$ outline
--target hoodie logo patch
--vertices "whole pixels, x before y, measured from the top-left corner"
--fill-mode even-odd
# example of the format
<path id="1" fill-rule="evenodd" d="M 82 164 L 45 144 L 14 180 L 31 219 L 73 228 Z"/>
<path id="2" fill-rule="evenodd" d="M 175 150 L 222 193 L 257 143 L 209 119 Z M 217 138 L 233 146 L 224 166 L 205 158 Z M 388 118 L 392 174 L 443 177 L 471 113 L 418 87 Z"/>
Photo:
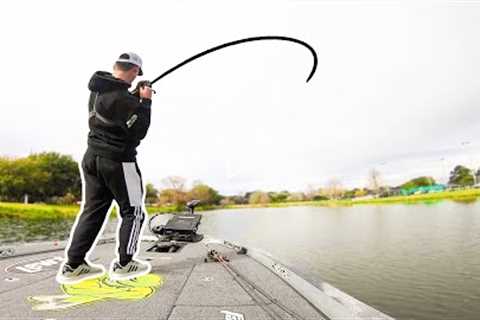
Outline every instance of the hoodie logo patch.
<path id="1" fill-rule="evenodd" d="M 129 128 L 134 124 L 138 117 L 136 114 L 133 114 L 126 123 L 127 127 Z"/>

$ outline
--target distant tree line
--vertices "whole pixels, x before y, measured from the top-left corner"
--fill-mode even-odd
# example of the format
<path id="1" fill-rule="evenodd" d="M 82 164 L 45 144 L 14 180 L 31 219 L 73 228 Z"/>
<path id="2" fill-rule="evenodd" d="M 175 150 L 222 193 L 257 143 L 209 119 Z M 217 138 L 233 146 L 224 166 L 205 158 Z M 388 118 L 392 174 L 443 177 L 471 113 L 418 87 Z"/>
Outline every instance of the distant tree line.
<path id="1" fill-rule="evenodd" d="M 278 191 L 269 191 L 255 190 L 232 196 L 223 196 L 215 189 L 199 180 L 194 181 L 189 189 L 185 178 L 177 176 L 168 176 L 161 180 L 162 187 L 158 189 L 151 183 L 146 183 L 146 201 L 147 205 L 172 206 L 182 208 L 189 200 L 198 199 L 202 201 L 202 205 L 258 204 L 339 199 L 351 199 L 371 196 L 378 197 L 385 197 L 398 195 L 400 190 L 420 187 L 433 186 L 437 184 L 434 178 L 425 176 L 412 179 L 398 186 L 393 187 L 384 185 L 379 171 L 371 170 L 368 177 L 369 187 L 348 189 L 342 187 L 341 180 L 334 178 L 330 179 L 324 187 L 318 188 L 309 185 L 305 191 L 291 192 L 286 190 Z M 81 180 L 77 162 L 70 156 L 52 152 L 46 152 L 29 155 L 23 158 L 0 157 L 0 201 L 6 201 L 23 202 L 27 195 L 29 202 L 41 202 L 63 204 L 78 202 L 81 198 Z M 467 187 L 479 182 L 480 170 L 476 172 L 462 165 L 457 165 L 450 173 L 448 187 Z"/>
<path id="2" fill-rule="evenodd" d="M 186 179 L 178 176 L 170 176 L 162 179 L 163 188 L 159 191 L 150 183 L 146 186 L 147 191 L 146 196 L 146 203 L 153 205 L 166 205 L 175 206 L 181 209 L 189 201 L 195 199 L 200 200 L 202 205 L 218 205 L 223 197 L 216 190 L 204 183 L 198 180 L 193 182 L 193 185 L 189 190 L 186 186 Z"/>

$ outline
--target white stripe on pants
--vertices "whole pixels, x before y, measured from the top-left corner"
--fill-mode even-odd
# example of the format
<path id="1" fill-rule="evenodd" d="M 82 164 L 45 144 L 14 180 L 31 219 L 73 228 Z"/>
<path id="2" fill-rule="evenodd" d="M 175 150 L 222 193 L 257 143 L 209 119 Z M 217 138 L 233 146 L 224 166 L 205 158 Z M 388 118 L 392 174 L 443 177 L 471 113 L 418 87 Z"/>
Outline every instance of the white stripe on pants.
<path id="1" fill-rule="evenodd" d="M 142 208 L 140 206 L 136 207 L 134 212 L 135 218 L 133 224 L 132 229 L 127 247 L 126 253 L 130 255 L 132 255 L 135 253 L 141 226 L 141 221 L 143 214 Z"/>
<path id="2" fill-rule="evenodd" d="M 141 227 L 141 221 L 143 217 L 142 202 L 142 190 L 141 179 L 137 171 L 135 162 L 122 162 L 124 176 L 126 184 L 129 201 L 131 206 L 135 207 L 134 212 L 135 217 L 133 223 L 127 246 L 127 254 L 133 255 L 136 251 L 136 247 Z"/>
<path id="3" fill-rule="evenodd" d="M 141 179 L 137 172 L 135 162 L 123 162 L 122 164 L 125 181 L 126 183 L 129 200 L 131 206 L 142 206 L 142 190 Z"/>

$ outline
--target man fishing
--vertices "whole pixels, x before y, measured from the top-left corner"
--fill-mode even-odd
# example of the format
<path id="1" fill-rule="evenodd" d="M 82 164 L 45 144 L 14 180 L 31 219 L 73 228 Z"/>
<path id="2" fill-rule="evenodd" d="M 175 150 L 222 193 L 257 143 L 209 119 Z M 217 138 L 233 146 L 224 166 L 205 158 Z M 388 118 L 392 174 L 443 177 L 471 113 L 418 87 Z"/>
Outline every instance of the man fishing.
<path id="1" fill-rule="evenodd" d="M 82 208 L 74 224 L 66 250 L 66 261 L 61 265 L 56 278 L 59 283 L 76 283 L 82 280 L 97 277 L 105 273 L 105 267 L 86 261 L 101 233 L 107 214 L 113 200 L 117 201 L 121 222 L 118 229 L 117 242 L 117 259 L 110 262 L 109 277 L 114 280 L 130 279 L 150 272 L 151 266 L 148 262 L 135 259 L 142 227 L 146 214 L 143 209 L 144 189 L 140 171 L 136 159 L 136 148 L 145 136 L 150 125 L 152 90 L 148 82 L 140 82 L 134 95 L 128 91 L 136 77 L 143 75 L 141 59 L 136 53 L 122 53 L 113 65 L 113 72 L 98 71 L 93 74 L 88 85 L 90 92 L 89 105 L 89 123 L 88 146 L 81 163 L 83 187 L 83 199 Z"/>

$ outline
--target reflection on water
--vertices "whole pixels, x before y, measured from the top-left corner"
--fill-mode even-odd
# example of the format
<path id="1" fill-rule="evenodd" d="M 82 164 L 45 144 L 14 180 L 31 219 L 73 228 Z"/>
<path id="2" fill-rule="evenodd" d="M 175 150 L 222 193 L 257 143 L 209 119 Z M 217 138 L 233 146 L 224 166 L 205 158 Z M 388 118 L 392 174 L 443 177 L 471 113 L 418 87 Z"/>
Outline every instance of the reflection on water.
<path id="1" fill-rule="evenodd" d="M 64 240 L 68 235 L 73 222 L 73 220 L 52 219 L 38 220 L 24 220 L 16 218 L 8 218 L 2 217 L 0 220 L 0 243 L 23 242 L 57 239 Z"/>
<path id="2" fill-rule="evenodd" d="M 437 205 L 443 201 L 445 201 L 446 200 L 438 199 L 431 199 L 429 200 L 424 200 L 420 202 L 411 202 L 410 205 L 416 205 L 420 204 L 427 205 Z"/>
<path id="3" fill-rule="evenodd" d="M 324 280 L 397 319 L 434 320 L 468 320 L 479 319 L 480 309 L 480 202 L 462 201 L 463 202 L 443 201 L 438 203 L 399 205 L 340 207 L 333 208 L 313 207 L 300 207 L 223 210 L 205 213 L 200 232 L 216 237 L 238 242 L 245 245 L 265 249 L 312 282 Z M 0 219 L 0 242 L 19 240 L 67 239 L 73 221 L 24 222 L 14 219 Z M 111 232 L 116 230 L 116 220 L 106 228 Z"/>
<path id="4" fill-rule="evenodd" d="M 0 217 L 0 245 L 4 244 L 8 244 L 16 242 L 27 242 L 49 240 L 67 240 L 74 222 L 74 219 L 60 219 L 26 220 L 10 217 Z M 116 232 L 116 219 L 113 219 L 106 227 L 105 232 Z"/>
<path id="5" fill-rule="evenodd" d="M 473 204 L 478 201 L 478 198 L 474 197 L 469 197 L 471 198 L 462 198 L 453 200 L 454 202 L 468 204 Z"/>

